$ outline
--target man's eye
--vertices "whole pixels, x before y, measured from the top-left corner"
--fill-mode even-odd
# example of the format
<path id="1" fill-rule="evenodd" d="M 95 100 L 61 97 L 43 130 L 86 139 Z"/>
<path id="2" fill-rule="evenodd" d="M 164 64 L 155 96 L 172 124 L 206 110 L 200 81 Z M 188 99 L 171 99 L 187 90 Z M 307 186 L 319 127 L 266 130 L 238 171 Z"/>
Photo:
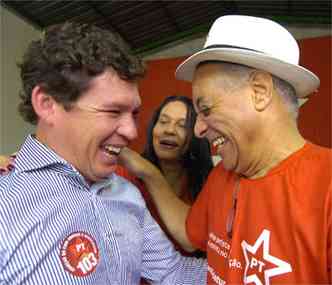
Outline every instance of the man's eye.
<path id="1" fill-rule="evenodd" d="M 135 111 L 134 113 L 133 111 L 133 116 L 136 121 L 139 117 L 140 113 L 139 111 Z"/>
<path id="2" fill-rule="evenodd" d="M 119 114 L 120 112 L 120 110 L 107 110 L 106 112 L 114 114 Z"/>
<path id="3" fill-rule="evenodd" d="M 177 126 L 181 128 L 186 128 L 186 124 L 183 122 L 179 123 L 177 123 Z"/>
<path id="4" fill-rule="evenodd" d="M 161 124 L 162 124 L 162 125 L 167 123 L 169 121 L 162 119 L 161 119 L 157 122 Z"/>
<path id="5" fill-rule="evenodd" d="M 120 115 L 121 113 L 121 111 L 116 109 L 112 110 L 105 110 L 99 111 L 110 116 L 116 117 Z"/>
<path id="6" fill-rule="evenodd" d="M 212 108 L 207 107 L 206 108 L 202 108 L 199 112 L 201 114 L 205 117 L 209 116 L 211 109 Z"/>

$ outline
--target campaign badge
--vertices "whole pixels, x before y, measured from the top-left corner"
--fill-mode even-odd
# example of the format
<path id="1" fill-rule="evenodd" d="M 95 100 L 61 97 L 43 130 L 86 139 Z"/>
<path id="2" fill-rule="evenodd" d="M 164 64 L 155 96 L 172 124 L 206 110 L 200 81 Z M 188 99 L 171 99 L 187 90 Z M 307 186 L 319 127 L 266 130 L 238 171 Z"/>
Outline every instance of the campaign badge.
<path id="1" fill-rule="evenodd" d="M 98 264 L 99 258 L 99 251 L 96 243 L 94 239 L 88 234 L 84 232 L 75 232 L 66 237 L 61 246 L 60 255 L 61 260 L 64 267 L 67 271 L 76 276 L 82 277 L 86 276 L 90 274 L 94 271 Z"/>

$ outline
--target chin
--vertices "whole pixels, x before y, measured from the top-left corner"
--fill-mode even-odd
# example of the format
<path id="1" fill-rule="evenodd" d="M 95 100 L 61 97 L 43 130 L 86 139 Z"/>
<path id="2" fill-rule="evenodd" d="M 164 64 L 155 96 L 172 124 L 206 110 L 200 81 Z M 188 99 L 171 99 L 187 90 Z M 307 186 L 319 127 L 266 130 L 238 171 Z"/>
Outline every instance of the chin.
<path id="1" fill-rule="evenodd" d="M 96 171 L 95 174 L 95 178 L 99 180 L 98 181 L 106 179 L 113 173 L 114 173 L 117 167 L 116 165 L 112 165 L 112 166 L 102 168 L 104 169 L 99 169 L 99 171 Z"/>

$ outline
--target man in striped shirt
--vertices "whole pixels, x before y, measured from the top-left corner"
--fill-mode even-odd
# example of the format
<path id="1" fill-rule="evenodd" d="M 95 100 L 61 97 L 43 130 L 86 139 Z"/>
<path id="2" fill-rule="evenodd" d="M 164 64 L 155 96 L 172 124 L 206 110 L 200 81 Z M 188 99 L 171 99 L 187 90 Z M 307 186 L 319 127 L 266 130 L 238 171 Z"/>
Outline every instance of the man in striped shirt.
<path id="1" fill-rule="evenodd" d="M 206 265 L 204 260 L 183 257 L 177 253 L 157 224 L 151 217 L 138 190 L 126 180 L 114 174 L 120 150 L 137 136 L 136 122 L 141 103 L 136 82 L 145 74 L 140 61 L 130 54 L 119 38 L 107 31 L 84 24 L 66 23 L 49 28 L 40 40 L 31 43 L 20 66 L 23 88 L 19 110 L 25 120 L 36 125 L 36 133 L 28 136 L 17 155 L 14 170 L 0 178 L 0 284 L 31 284 L 35 285 L 56 284 L 112 284 L 138 284 L 141 277 L 158 284 L 204 284 L 206 279 Z"/>

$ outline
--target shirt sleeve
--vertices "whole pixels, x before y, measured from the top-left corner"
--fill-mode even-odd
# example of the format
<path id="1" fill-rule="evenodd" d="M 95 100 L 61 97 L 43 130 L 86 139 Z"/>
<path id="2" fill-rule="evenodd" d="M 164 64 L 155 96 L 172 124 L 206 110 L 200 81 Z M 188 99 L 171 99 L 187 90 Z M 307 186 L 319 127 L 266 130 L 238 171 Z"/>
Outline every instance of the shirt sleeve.
<path id="1" fill-rule="evenodd" d="M 153 284 L 172 285 L 177 284 L 181 285 L 204 284 L 206 283 L 206 279 L 207 269 L 206 260 L 192 257 L 183 257 L 175 250 L 173 245 L 167 238 L 153 218 L 152 218 L 147 208 L 145 212 L 144 229 L 144 240 L 142 266 L 142 276 Z"/>

